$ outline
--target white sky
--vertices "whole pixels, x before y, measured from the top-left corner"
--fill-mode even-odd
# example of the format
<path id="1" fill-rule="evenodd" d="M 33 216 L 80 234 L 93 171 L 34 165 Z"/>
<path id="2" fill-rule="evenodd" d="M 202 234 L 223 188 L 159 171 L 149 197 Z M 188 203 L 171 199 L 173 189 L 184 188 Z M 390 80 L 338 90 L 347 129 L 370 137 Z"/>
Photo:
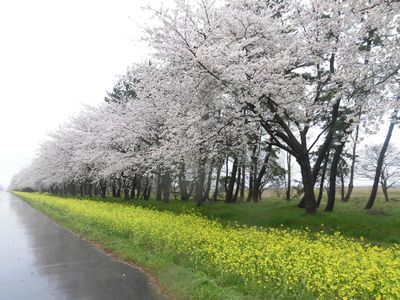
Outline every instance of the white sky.
<path id="1" fill-rule="evenodd" d="M 154 7 L 160 7 L 161 1 L 154 0 L 149 1 L 119 0 L 107 1 L 93 0 L 0 0 L 0 185 L 7 186 L 12 175 L 30 162 L 34 156 L 39 142 L 43 140 L 49 131 L 55 128 L 73 114 L 80 110 L 83 104 L 98 104 L 102 102 L 107 90 L 111 90 L 117 80 L 117 76 L 124 74 L 128 65 L 145 59 L 147 51 L 145 45 L 139 42 L 141 33 L 140 25 L 146 23 L 146 13 L 140 8 L 148 3 Z M 398 139 L 397 128 L 392 139 Z M 376 142 L 380 139 L 369 137 L 370 141 Z"/>
<path id="2" fill-rule="evenodd" d="M 148 3 L 157 8 L 161 6 L 161 1 L 110 0 L 106 1 L 92 0 L 0 0 L 0 184 L 6 187 L 12 175 L 32 160 L 39 142 L 43 140 L 48 132 L 55 128 L 73 114 L 80 110 L 83 104 L 97 104 L 102 102 L 107 90 L 111 90 L 117 79 L 117 75 L 122 75 L 131 63 L 143 60 L 146 55 L 146 47 L 139 43 L 141 31 L 140 26 L 146 22 L 145 12 L 140 8 Z"/>

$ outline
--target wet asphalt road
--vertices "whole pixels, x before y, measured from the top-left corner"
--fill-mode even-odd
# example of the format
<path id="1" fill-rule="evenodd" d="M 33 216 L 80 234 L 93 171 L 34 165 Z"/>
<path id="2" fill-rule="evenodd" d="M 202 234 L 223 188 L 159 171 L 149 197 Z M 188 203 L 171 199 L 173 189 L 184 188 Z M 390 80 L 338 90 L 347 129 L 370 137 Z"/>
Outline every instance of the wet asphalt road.
<path id="1" fill-rule="evenodd" d="M 88 243 L 81 240 L 73 234 L 59 226 L 15 196 L 5 192 L 0 192 L 0 300 L 45 300 L 49 299 L 60 300 L 66 299 L 81 300 L 86 300 L 161 299 L 149 284 L 145 275 L 139 271 L 106 255 Z"/>

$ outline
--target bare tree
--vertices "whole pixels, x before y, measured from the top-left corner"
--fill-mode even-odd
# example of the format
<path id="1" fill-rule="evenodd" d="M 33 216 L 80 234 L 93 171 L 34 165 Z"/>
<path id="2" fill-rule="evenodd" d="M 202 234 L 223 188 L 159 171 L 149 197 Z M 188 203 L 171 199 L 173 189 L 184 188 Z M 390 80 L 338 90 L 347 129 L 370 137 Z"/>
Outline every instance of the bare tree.
<path id="1" fill-rule="evenodd" d="M 396 184 L 400 179 L 400 150 L 396 147 L 392 145 L 389 145 L 384 156 L 380 173 L 379 181 L 386 201 L 390 200 L 388 193 L 388 190 Z M 367 146 L 361 155 L 361 162 L 358 171 L 359 175 L 369 179 L 374 180 L 377 169 L 382 147 L 382 144 L 376 144 L 374 145 Z"/>

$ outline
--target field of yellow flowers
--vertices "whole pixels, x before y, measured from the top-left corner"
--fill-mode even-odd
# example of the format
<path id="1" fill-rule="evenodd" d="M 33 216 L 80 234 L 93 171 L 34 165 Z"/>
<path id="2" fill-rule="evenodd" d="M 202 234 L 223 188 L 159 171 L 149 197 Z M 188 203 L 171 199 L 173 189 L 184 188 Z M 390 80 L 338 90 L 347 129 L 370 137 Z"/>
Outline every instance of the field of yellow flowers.
<path id="1" fill-rule="evenodd" d="M 329 235 L 322 232 L 316 234 L 303 230 L 267 229 L 234 225 L 224 226 L 217 222 L 189 212 L 180 215 L 144 208 L 124 205 L 119 203 L 63 198 L 40 194 L 15 193 L 29 202 L 58 210 L 70 216 L 78 216 L 90 222 L 100 223 L 116 232 L 127 235 L 132 239 L 139 240 L 156 250 L 178 254 L 188 260 L 200 269 L 211 270 L 216 273 L 237 278 L 238 284 L 245 286 L 247 290 L 258 289 L 264 290 L 270 295 L 272 290 L 279 297 L 296 298 L 296 295 L 307 295 L 311 298 L 332 299 L 400 299 L 400 247 L 396 245 L 387 247 L 371 245 L 365 242 L 348 239 L 339 234 Z"/>

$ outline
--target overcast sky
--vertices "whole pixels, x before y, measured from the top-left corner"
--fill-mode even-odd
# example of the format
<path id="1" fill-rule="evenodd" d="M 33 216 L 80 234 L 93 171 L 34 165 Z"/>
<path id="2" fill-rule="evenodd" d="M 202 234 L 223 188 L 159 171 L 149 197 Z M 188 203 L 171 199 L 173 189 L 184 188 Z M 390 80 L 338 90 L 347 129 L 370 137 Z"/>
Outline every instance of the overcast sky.
<path id="1" fill-rule="evenodd" d="M 127 65 L 146 59 L 147 48 L 140 42 L 141 28 L 146 22 L 146 13 L 140 8 L 148 3 L 154 7 L 160 7 L 161 1 L 153 0 L 149 1 L 119 0 L 108 1 L 92 0 L 1 0 L 0 5 L 0 152 L 0 184 L 6 187 L 12 175 L 31 161 L 39 144 L 49 132 L 82 108 L 83 104 L 98 104 L 102 102 L 106 92 L 112 88 L 118 77 L 126 72 Z M 368 137 L 366 143 L 380 142 L 381 137 Z M 393 138 L 398 140 L 398 131 Z"/>
<path id="2" fill-rule="evenodd" d="M 119 75 L 123 75 L 130 64 L 145 59 L 147 50 L 143 43 L 140 43 L 141 27 L 146 21 L 146 13 L 140 8 L 148 3 L 157 8 L 161 6 L 161 1 L 112 0 L 107 1 L 91 0 L 1 0 L 0 5 L 0 152 L 0 184 L 6 187 L 12 175 L 31 161 L 39 142 L 45 138 L 46 134 L 79 110 L 83 104 L 98 104 L 102 102 L 106 92 L 112 88 Z"/>

